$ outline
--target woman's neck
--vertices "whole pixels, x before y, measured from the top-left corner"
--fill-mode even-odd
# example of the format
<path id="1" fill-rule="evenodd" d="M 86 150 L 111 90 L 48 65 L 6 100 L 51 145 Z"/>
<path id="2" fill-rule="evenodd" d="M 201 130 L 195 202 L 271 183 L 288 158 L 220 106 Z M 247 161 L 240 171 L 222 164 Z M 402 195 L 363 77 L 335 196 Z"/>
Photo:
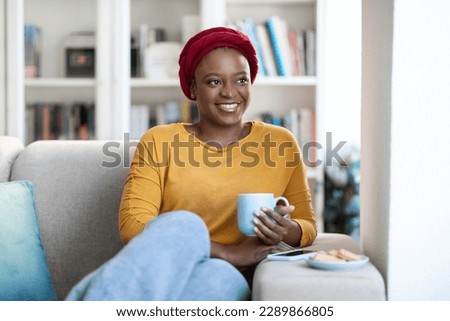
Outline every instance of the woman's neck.
<path id="1" fill-rule="evenodd" d="M 211 125 L 199 122 L 187 127 L 187 129 L 190 133 L 194 134 L 197 138 L 210 145 L 219 148 L 223 148 L 245 137 L 249 134 L 251 127 L 251 123 L 241 123 L 234 126 L 220 127 L 216 125 Z"/>

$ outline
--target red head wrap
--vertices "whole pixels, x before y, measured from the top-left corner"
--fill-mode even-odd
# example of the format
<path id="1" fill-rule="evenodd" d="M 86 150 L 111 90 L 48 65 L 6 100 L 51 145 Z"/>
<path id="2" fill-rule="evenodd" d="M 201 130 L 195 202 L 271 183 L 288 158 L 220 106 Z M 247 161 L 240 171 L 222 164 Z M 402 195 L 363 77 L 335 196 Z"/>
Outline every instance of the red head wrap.
<path id="1" fill-rule="evenodd" d="M 229 47 L 237 50 L 244 55 L 248 62 L 250 67 L 250 73 L 251 83 L 253 83 L 256 77 L 258 69 L 258 63 L 255 49 L 248 37 L 240 31 L 224 27 L 214 27 L 200 32 L 191 38 L 185 45 L 179 57 L 179 74 L 180 84 L 183 92 L 187 98 L 191 99 L 190 94 L 190 85 L 194 77 L 194 73 L 199 63 L 204 56 L 214 49 L 221 47 Z"/>

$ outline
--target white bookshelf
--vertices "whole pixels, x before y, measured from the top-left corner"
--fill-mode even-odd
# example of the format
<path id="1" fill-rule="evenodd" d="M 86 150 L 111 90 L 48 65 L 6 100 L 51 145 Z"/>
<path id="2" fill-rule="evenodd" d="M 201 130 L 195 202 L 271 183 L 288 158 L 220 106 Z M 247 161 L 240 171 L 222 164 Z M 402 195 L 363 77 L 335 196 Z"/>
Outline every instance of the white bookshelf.
<path id="1" fill-rule="evenodd" d="M 25 78 L 24 83 L 26 88 L 49 88 L 47 89 L 56 88 L 73 88 L 73 89 L 86 87 L 90 87 L 94 88 L 96 85 L 96 80 L 93 78 L 52 78 Z"/>
<path id="2" fill-rule="evenodd" d="M 135 79 L 131 79 L 130 83 L 132 88 L 159 88 L 164 87 L 173 88 L 177 88 L 181 85 L 180 84 L 177 78 L 173 78 L 160 80 L 155 80 L 143 78 L 133 78 Z"/>
<path id="3" fill-rule="evenodd" d="M 324 0 L 0 0 L 5 10 L 1 13 L 5 28 L 0 27 L 1 39 L 5 39 L 7 45 L 0 48 L 2 61 L 9 61 L 0 65 L 6 75 L 1 84 L 0 93 L 4 93 L 0 106 L 1 119 L 0 128 L 5 134 L 16 136 L 25 141 L 27 129 L 25 123 L 25 105 L 30 102 L 44 100 L 67 101 L 82 100 L 95 102 L 96 122 L 96 139 L 123 139 L 123 132 L 130 132 L 130 109 L 132 104 L 160 104 L 166 101 L 184 99 L 177 79 L 130 78 L 130 33 L 145 22 L 151 27 L 161 27 L 166 29 L 170 41 L 182 41 L 182 17 L 187 16 L 198 16 L 201 28 L 227 24 L 232 21 L 250 16 L 259 23 L 273 14 L 284 18 L 295 29 L 315 28 L 317 35 L 317 73 L 313 76 L 289 77 L 258 77 L 255 82 L 253 100 L 246 117 L 251 119 L 264 112 L 288 113 L 291 108 L 301 107 L 314 109 L 316 113 L 316 139 L 325 146 L 326 117 L 330 110 L 337 112 L 345 102 L 332 89 L 340 86 L 348 93 L 355 88 L 343 71 L 331 67 L 341 64 L 332 57 L 344 56 L 345 48 L 336 45 L 336 36 L 325 36 L 338 33 L 337 21 L 342 21 L 341 13 L 334 17 L 334 26 L 330 22 L 330 16 L 335 15 L 336 10 L 327 9 L 340 4 Z M 66 35 L 72 31 L 96 31 L 96 78 L 65 78 L 62 54 L 62 43 Z M 39 24 L 44 32 L 42 78 L 24 79 L 23 26 L 25 22 Z M 308 171 L 308 177 L 316 179 L 319 189 L 324 180 L 321 167 Z M 347 5 L 352 0 L 341 0 Z"/>
<path id="4" fill-rule="evenodd" d="M 272 87 L 281 86 L 311 86 L 313 87 L 317 85 L 317 79 L 315 76 L 287 77 L 289 76 L 279 77 L 271 77 L 268 76 L 264 77 L 257 77 L 254 84 L 256 86 L 274 86 Z"/>
<path id="5" fill-rule="evenodd" d="M 173 99 L 182 99 L 177 79 L 161 79 L 131 78 L 129 74 L 129 34 L 145 22 L 151 27 L 161 27 L 167 30 L 169 40 L 182 42 L 181 29 L 183 16 L 198 16 L 203 28 L 226 24 L 226 19 L 234 19 L 250 16 L 260 20 L 268 17 L 268 12 L 286 16 L 293 21 L 287 21 L 296 28 L 314 27 L 318 20 L 317 15 L 318 3 L 322 0 L 286 0 L 282 1 L 268 0 L 241 1 L 237 0 L 187 0 L 183 1 L 145 0 L 111 1 L 105 0 L 6 0 L 8 9 L 6 22 L 11 33 L 20 37 L 8 37 L 8 60 L 10 64 L 7 79 L 9 100 L 6 106 L 15 105 L 8 113 L 8 133 L 25 138 L 26 127 L 23 123 L 23 105 L 54 95 L 54 100 L 63 102 L 79 92 L 79 100 L 95 101 L 97 119 L 102 120 L 97 123 L 97 138 L 102 139 L 120 138 L 123 132 L 129 130 L 129 121 L 130 105 L 136 103 L 159 103 L 173 95 Z M 72 31 L 95 31 L 97 36 L 96 47 L 96 78 L 64 78 L 63 44 L 65 37 Z M 275 107 L 281 111 L 286 110 L 297 102 L 304 103 L 316 108 L 316 90 L 319 78 L 315 76 L 304 77 L 258 77 L 255 83 L 255 95 L 265 94 L 269 86 L 275 97 L 280 94 L 284 97 L 283 102 Z M 22 27 L 24 23 L 33 23 L 41 26 L 43 35 L 41 78 L 22 78 L 23 68 L 21 64 L 23 43 Z M 300 25 L 288 15 L 302 16 L 305 11 L 307 17 Z M 274 107 L 254 104 L 252 107 L 256 114 L 258 110 L 266 111 Z M 261 102 L 271 102 L 274 100 L 262 98 Z M 292 105 L 282 106 L 290 101 Z M 73 95 L 66 95 L 69 90 Z"/>

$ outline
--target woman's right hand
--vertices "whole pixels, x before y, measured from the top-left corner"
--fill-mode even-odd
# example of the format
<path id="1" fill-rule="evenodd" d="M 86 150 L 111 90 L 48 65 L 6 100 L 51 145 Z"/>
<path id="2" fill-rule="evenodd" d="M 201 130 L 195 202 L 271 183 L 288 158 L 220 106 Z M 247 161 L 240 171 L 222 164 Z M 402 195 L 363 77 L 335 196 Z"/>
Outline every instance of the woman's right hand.
<path id="1" fill-rule="evenodd" d="M 225 245 L 215 242 L 211 242 L 211 257 L 221 258 L 227 261 L 233 265 L 238 268 L 242 268 L 255 265 L 261 261 L 269 254 L 274 250 L 278 248 L 274 245 L 267 245 L 263 244 L 259 238 L 255 237 L 246 237 L 242 242 L 236 245 Z"/>

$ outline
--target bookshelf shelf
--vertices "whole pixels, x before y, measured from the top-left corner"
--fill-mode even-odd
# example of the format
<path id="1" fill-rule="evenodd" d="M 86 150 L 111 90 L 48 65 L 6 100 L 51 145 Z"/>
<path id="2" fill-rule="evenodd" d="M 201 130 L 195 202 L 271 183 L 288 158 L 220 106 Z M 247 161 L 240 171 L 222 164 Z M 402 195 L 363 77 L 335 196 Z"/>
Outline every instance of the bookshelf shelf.
<path id="1" fill-rule="evenodd" d="M 268 4 L 272 5 L 272 4 L 276 3 L 276 5 L 292 4 L 315 4 L 317 0 L 276 0 L 278 1 L 270 0 L 244 0 L 246 1 L 240 0 L 227 0 L 227 4 L 232 5 L 248 5 L 252 6 L 255 5 Z"/>
<path id="2" fill-rule="evenodd" d="M 301 77 L 258 77 L 255 81 L 255 86 L 316 86 L 317 81 L 315 76 L 303 76 Z M 170 87 L 179 88 L 179 82 L 177 78 L 168 79 L 164 80 L 154 80 L 143 78 L 135 78 L 130 80 L 130 84 L 132 88 L 149 88 Z"/>
<path id="3" fill-rule="evenodd" d="M 255 81 L 255 86 L 317 86 L 317 81 L 315 76 L 301 76 L 299 77 L 258 77 Z"/>
<path id="4" fill-rule="evenodd" d="M 144 78 L 134 78 L 130 80 L 130 84 L 132 88 L 137 88 L 152 87 L 156 88 L 161 87 L 172 87 L 176 88 L 180 87 L 178 78 L 170 78 L 162 80 L 155 80 Z"/>
<path id="5" fill-rule="evenodd" d="M 25 81 L 25 86 L 29 88 L 37 88 L 35 87 L 49 88 L 53 87 L 60 88 L 76 88 L 91 87 L 95 87 L 97 81 L 93 78 L 79 78 L 75 79 L 65 78 L 26 78 Z"/>

